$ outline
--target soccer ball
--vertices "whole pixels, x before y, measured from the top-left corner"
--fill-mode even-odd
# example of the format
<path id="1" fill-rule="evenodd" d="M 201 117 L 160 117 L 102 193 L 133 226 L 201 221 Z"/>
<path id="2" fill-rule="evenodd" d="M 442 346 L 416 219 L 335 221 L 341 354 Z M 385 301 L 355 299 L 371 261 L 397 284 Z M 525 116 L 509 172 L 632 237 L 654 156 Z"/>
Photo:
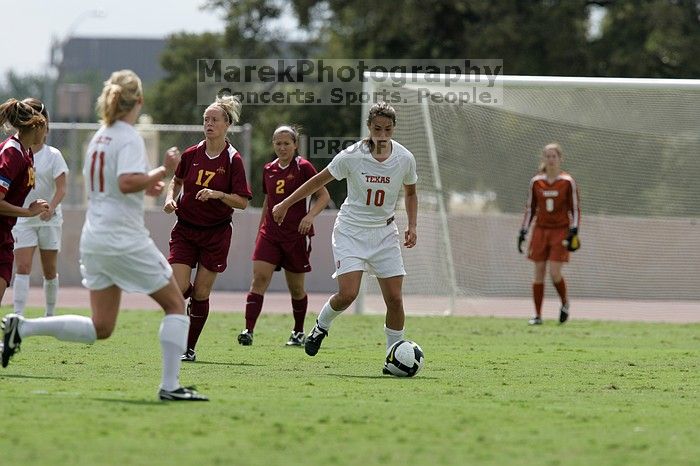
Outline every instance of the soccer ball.
<path id="1" fill-rule="evenodd" d="M 420 371 L 424 364 L 424 354 L 419 345 L 412 341 L 406 340 L 400 340 L 393 344 L 389 349 L 387 353 L 385 364 L 386 369 L 393 375 L 399 377 L 413 377 Z"/>

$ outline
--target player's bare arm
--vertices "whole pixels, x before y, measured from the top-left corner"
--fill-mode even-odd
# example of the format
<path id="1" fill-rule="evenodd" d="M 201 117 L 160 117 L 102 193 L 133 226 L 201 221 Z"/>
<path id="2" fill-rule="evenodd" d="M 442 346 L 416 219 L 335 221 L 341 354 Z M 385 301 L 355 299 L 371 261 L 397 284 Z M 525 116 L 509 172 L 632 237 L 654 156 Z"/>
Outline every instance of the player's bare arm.
<path id="1" fill-rule="evenodd" d="M 172 147 L 166 152 L 164 160 L 162 165 L 149 171 L 148 173 L 130 173 L 119 175 L 118 182 L 120 191 L 125 194 L 139 192 L 145 190 L 148 192 L 151 188 L 158 190 L 158 194 L 162 191 L 164 184 L 162 180 L 174 172 L 180 161 L 180 152 L 176 147 Z"/>
<path id="2" fill-rule="evenodd" d="M 49 206 L 48 202 L 42 199 L 39 199 L 31 203 L 29 207 L 25 208 L 11 204 L 4 200 L 5 196 L 5 193 L 0 193 L 0 215 L 11 217 L 33 217 L 49 210 Z"/>
<path id="3" fill-rule="evenodd" d="M 405 239 L 404 246 L 411 248 L 415 246 L 417 241 L 417 219 L 418 199 L 416 185 L 404 185 L 404 198 L 408 219 L 408 225 L 405 234 Z"/>
<path id="4" fill-rule="evenodd" d="M 259 233 L 262 227 L 266 214 L 267 211 L 268 197 L 266 194 L 263 201 L 263 204 L 261 210 L 261 214 L 258 227 L 258 233 Z"/>
<path id="5" fill-rule="evenodd" d="M 274 221 L 280 226 L 289 208 L 290 207 L 300 200 L 305 198 L 322 188 L 329 182 L 334 179 L 326 167 L 323 170 L 308 180 L 283 201 L 273 207 L 272 213 Z"/>
<path id="6" fill-rule="evenodd" d="M 168 187 L 164 204 L 163 211 L 169 214 L 177 210 L 177 203 L 175 200 L 179 195 L 183 185 L 183 180 L 177 177 L 173 177 Z"/>
<path id="7" fill-rule="evenodd" d="M 219 200 L 228 206 L 232 208 L 244 210 L 248 204 L 248 199 L 237 194 L 231 194 L 205 188 L 198 191 L 195 197 L 199 201 Z"/>
<path id="8" fill-rule="evenodd" d="M 65 195 L 66 191 L 66 173 L 64 172 L 55 178 L 55 193 L 52 199 L 49 203 L 49 210 L 46 212 L 42 212 L 39 216 L 42 221 L 49 221 L 55 214 L 55 210 L 57 206 L 61 203 Z"/>
<path id="9" fill-rule="evenodd" d="M 306 235 L 311 228 L 314 220 L 317 215 L 326 208 L 330 200 L 330 195 L 328 191 L 325 187 L 322 187 L 313 194 L 315 201 L 311 206 L 306 216 L 304 216 L 300 222 L 298 230 L 300 234 Z"/>

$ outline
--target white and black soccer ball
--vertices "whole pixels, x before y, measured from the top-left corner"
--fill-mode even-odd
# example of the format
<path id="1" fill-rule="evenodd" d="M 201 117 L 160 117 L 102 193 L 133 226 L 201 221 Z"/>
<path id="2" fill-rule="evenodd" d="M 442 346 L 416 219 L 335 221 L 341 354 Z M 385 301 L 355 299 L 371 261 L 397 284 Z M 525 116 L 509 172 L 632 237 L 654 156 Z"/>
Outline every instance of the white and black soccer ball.
<path id="1" fill-rule="evenodd" d="M 413 377 L 420 371 L 424 364 L 424 355 L 423 351 L 417 343 L 409 340 L 400 340 L 393 344 L 389 349 L 387 353 L 385 364 L 386 369 L 393 375 L 399 377 Z"/>

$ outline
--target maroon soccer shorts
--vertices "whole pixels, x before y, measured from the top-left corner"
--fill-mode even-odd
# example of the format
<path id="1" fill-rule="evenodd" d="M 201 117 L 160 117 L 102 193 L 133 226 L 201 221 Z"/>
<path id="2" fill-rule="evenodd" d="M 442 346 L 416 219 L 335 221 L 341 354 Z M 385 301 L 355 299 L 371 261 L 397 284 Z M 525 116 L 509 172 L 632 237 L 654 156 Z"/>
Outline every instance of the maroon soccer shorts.
<path id="1" fill-rule="evenodd" d="M 293 273 L 303 273 L 312 271 L 309 260 L 311 249 L 310 238 L 307 236 L 301 237 L 295 240 L 283 242 L 274 242 L 262 235 L 258 235 L 252 259 L 254 261 L 264 261 L 275 265 Z"/>
<path id="2" fill-rule="evenodd" d="M 0 278 L 4 279 L 8 287 L 12 279 L 14 255 L 13 251 L 14 249 L 14 241 L 11 232 L 2 232 L 0 235 Z"/>
<path id="3" fill-rule="evenodd" d="M 535 226 L 532 232 L 532 236 L 529 247 L 529 253 L 528 258 L 536 262 L 552 261 L 565 262 L 569 262 L 569 252 L 566 247 L 561 244 L 566 239 L 569 231 L 568 227 L 560 228 L 544 228 Z"/>
<path id="4" fill-rule="evenodd" d="M 195 268 L 199 262 L 208 270 L 218 273 L 225 272 L 232 234 L 232 227 L 230 223 L 208 228 L 189 226 L 185 226 L 182 222 L 178 221 L 171 232 L 169 261 L 170 264 L 185 264 Z"/>

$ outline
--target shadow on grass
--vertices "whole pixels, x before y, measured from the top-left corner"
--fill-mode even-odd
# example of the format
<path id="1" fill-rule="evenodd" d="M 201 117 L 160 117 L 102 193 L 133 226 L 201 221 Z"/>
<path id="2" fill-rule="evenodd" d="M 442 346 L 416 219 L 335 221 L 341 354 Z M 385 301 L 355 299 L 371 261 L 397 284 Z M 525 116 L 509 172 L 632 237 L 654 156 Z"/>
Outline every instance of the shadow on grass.
<path id="1" fill-rule="evenodd" d="M 371 375 L 363 375 L 341 374 L 330 373 L 325 375 L 337 377 L 346 378 L 375 379 L 398 380 L 421 380 L 419 379 L 427 380 L 437 380 L 437 377 L 426 377 L 422 376 L 412 377 L 398 377 L 387 375 L 380 374 L 375 376 Z"/>
<path id="2" fill-rule="evenodd" d="M 159 406 L 171 405 L 172 403 L 165 402 L 160 400 L 132 399 L 115 398 L 92 398 L 92 400 L 101 402 L 116 403 L 121 403 L 133 405 Z"/>
<path id="3" fill-rule="evenodd" d="M 64 377 L 42 376 L 27 375 L 13 374 L 1 374 L 0 379 L 6 378 L 29 379 L 40 379 L 53 380 L 66 381 L 70 379 Z"/>
<path id="4" fill-rule="evenodd" d="M 229 362 L 207 361 L 198 360 L 194 363 L 186 362 L 188 363 L 183 362 L 183 366 L 191 364 L 198 365 L 196 364 L 219 365 L 230 366 L 253 367 L 263 367 L 267 365 L 263 364 L 239 363 Z"/>

